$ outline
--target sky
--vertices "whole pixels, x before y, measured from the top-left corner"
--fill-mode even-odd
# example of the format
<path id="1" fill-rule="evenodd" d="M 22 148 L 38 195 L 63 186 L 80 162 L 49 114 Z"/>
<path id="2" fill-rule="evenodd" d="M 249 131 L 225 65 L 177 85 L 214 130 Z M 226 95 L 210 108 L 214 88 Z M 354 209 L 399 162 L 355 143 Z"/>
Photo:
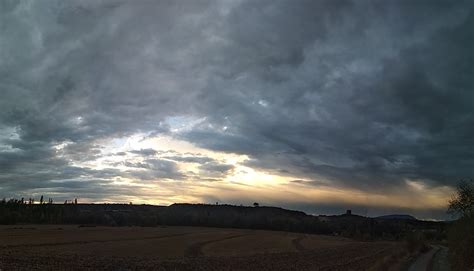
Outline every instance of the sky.
<path id="1" fill-rule="evenodd" d="M 50 1 L 0 0 L 0 197 L 51 197 L 60 202 L 77 198 L 79 202 L 115 202 L 168 205 L 177 202 L 269 205 L 304 211 L 310 214 L 337 214 L 349 209 L 358 214 L 372 216 L 405 212 L 424 219 L 447 219 L 446 207 L 459 180 L 474 178 L 474 6 L 473 0 L 443 1 L 258 0 L 76 1 Z"/>

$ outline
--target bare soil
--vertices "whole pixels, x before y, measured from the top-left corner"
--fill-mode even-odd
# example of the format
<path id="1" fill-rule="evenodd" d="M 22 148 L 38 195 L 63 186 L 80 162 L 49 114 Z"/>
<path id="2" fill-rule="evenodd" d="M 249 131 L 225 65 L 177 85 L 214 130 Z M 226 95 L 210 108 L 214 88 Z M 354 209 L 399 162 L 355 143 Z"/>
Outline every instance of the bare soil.
<path id="1" fill-rule="evenodd" d="M 81 227 L 69 225 L 61 226 L 29 225 L 25 226 L 0 226 L 0 270 L 392 270 L 403 258 L 403 250 L 401 244 L 394 242 L 360 242 L 344 238 L 337 237 L 272 231 L 191 227 Z"/>

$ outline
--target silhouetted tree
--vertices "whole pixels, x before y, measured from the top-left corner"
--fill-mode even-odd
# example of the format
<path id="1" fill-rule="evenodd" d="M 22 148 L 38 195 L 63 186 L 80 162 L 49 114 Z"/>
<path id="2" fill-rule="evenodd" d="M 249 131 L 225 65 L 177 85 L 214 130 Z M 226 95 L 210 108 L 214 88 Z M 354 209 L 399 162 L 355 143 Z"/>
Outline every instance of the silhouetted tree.
<path id="1" fill-rule="evenodd" d="M 255 202 L 253 204 L 254 207 L 259 207 L 259 203 Z"/>
<path id="2" fill-rule="evenodd" d="M 470 182 L 466 181 L 461 181 L 458 186 L 456 194 L 452 198 L 449 203 L 449 207 L 448 212 L 454 214 L 456 214 L 463 218 L 473 216 L 474 214 L 474 188 L 471 180 Z"/>
<path id="3" fill-rule="evenodd" d="M 40 204 L 43 204 L 43 195 L 41 195 L 40 200 Z"/>
<path id="4" fill-rule="evenodd" d="M 450 201 L 448 212 L 460 216 L 459 220 L 453 223 L 448 235 L 449 239 L 450 254 L 450 258 L 453 270 L 474 270 L 474 243 L 474 185 L 472 180 L 470 181 L 461 181 L 458 185 L 456 193 Z"/>

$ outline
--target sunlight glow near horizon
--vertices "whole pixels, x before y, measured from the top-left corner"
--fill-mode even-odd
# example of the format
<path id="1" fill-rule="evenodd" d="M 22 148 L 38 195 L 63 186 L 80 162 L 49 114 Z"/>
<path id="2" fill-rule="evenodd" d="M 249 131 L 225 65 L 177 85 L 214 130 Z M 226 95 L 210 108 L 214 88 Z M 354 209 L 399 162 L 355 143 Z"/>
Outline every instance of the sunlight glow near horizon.
<path id="1" fill-rule="evenodd" d="M 110 155 L 98 159 L 92 163 L 81 164 L 97 169 L 115 168 L 125 172 L 128 168 L 123 162 L 140 162 L 144 159 L 129 153 L 133 151 L 152 149 L 159 153 L 154 158 L 165 159 L 167 154 L 196 154 L 217 160 L 227 165 L 232 165 L 234 168 L 213 182 L 204 182 L 192 179 L 178 180 L 169 179 L 165 180 L 160 179 L 145 181 L 132 178 L 119 178 L 112 181 L 113 185 L 136 190 L 137 194 L 128 196 L 119 196 L 98 201 L 93 199 L 84 198 L 80 200 L 89 200 L 95 202 L 129 202 L 164 205 L 181 202 L 202 203 L 225 202 L 229 201 L 234 202 L 240 197 L 242 203 L 248 204 L 254 200 L 258 199 L 269 204 L 277 204 L 279 199 L 284 198 L 289 202 L 315 204 L 339 203 L 347 205 L 368 206 L 377 205 L 381 207 L 394 208 L 398 207 L 420 209 L 445 207 L 449 196 L 454 191 L 449 187 L 439 187 L 431 188 L 419 180 L 406 180 L 406 186 L 397 191 L 385 191 L 379 194 L 345 187 L 315 186 L 304 184 L 288 186 L 290 182 L 296 179 L 301 179 L 301 176 L 284 176 L 268 173 L 242 164 L 248 159 L 247 155 L 242 155 L 212 151 L 197 147 L 190 143 L 185 141 L 174 139 L 168 136 L 149 136 L 145 134 L 135 134 L 125 138 L 117 138 L 97 141 L 102 147 L 103 152 Z M 192 173 L 196 176 L 202 175 L 198 164 L 190 162 L 176 162 L 180 171 Z M 65 147 L 67 143 L 56 146 L 58 150 Z M 115 155 L 121 152 L 127 152 L 127 155 Z M 331 184 L 327 180 L 321 183 Z"/>

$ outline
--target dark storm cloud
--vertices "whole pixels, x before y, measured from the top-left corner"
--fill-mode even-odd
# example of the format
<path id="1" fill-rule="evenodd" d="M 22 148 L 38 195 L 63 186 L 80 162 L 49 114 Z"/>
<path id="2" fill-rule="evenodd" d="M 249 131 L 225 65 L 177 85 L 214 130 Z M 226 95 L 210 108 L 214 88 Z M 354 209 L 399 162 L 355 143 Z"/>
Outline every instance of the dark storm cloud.
<path id="1" fill-rule="evenodd" d="M 131 172 L 70 172 L 73 163 L 92 161 L 104 156 L 98 141 L 139 133 L 162 134 L 186 140 L 205 148 L 248 155 L 247 165 L 311 182 L 380 190 L 403 184 L 405 179 L 420 179 L 431 185 L 453 185 L 458 179 L 474 176 L 474 91 L 474 10 L 472 1 L 297 1 L 83 1 L 77 2 L 51 1 L 41 2 L 3 1 L 0 10 L 0 166 L 1 190 L 20 191 L 11 187 L 11 183 L 36 179 L 40 183 L 55 179 L 92 178 L 132 175 L 139 179 L 162 178 L 185 178 L 172 161 L 201 164 L 202 170 L 225 173 L 232 168 L 209 158 L 169 154 L 167 158 L 154 159 L 159 153 L 144 149 L 131 152 L 147 161 L 129 161 L 130 165 L 144 162 L 145 168 L 135 167 Z M 173 131 L 168 119 L 177 115 L 205 119 L 188 129 Z M 68 143 L 63 149 L 57 149 L 57 144 Z M 128 156 L 123 151 L 118 156 Z"/>
<path id="2" fill-rule="evenodd" d="M 209 162 L 199 166 L 200 173 L 204 176 L 224 177 L 226 175 L 235 168 L 234 167 L 233 165 L 226 164 L 222 164 L 217 162 Z"/>
<path id="3" fill-rule="evenodd" d="M 143 149 L 130 151 L 131 153 L 136 154 L 143 156 L 153 156 L 157 154 L 158 152 L 156 150 L 149 148 L 147 149 Z"/>
<path id="4" fill-rule="evenodd" d="M 93 143 L 88 141 L 83 142 L 79 142 L 68 144 L 64 147 L 56 151 L 56 155 L 64 157 L 70 161 L 93 161 L 99 158 L 104 156 L 102 153 L 102 146 Z"/>
<path id="5" fill-rule="evenodd" d="M 174 155 L 176 156 L 163 156 L 163 158 L 175 161 L 188 163 L 207 164 L 205 163 L 218 162 L 214 159 L 209 157 L 197 155 L 184 155 L 180 156 Z"/>
<path id="6" fill-rule="evenodd" d="M 168 130 L 162 121 L 173 108 L 187 108 L 175 94 L 197 84 L 178 79 L 186 74 L 185 66 L 178 75 L 172 63 L 185 48 L 181 48 L 171 54 L 170 50 L 201 24 L 175 23 L 180 14 L 199 17 L 207 8 L 205 2 L 195 5 L 191 3 L 144 3 L 136 6 L 115 1 L 107 3 L 88 1 L 69 3 L 58 1 L 49 1 L 41 4 L 16 1 L 3 1 L 1 23 L 0 82 L 0 125 L 1 129 L 12 130 L 14 134 L 0 139 L 1 150 L 0 157 L 2 179 L 20 183 L 24 179 L 36 179 L 39 186 L 51 179 L 65 179 L 79 177 L 67 170 L 70 163 L 81 161 L 92 161 L 99 157 L 101 151 L 93 146 L 95 140 L 115 136 L 121 136 L 147 130 L 158 134 Z M 65 148 L 57 152 L 54 147 L 61 142 L 69 142 Z M 8 190 L 7 184 L 1 184 L 2 190 Z M 142 64 L 148 62 L 146 69 Z M 118 177 L 123 173 L 115 172 Z"/>
<path id="7" fill-rule="evenodd" d="M 183 179 L 184 175 L 180 172 L 176 163 L 171 161 L 160 159 L 147 159 L 142 162 L 124 162 L 124 165 L 128 167 L 135 168 L 144 169 L 142 170 L 127 171 L 127 173 L 134 177 L 144 180 L 156 180 L 157 178 L 162 179 Z"/>
<path id="8" fill-rule="evenodd" d="M 217 132 L 203 125 L 182 136 L 211 149 L 249 154 L 253 157 L 253 165 L 269 170 L 317 179 L 323 177 L 339 184 L 374 189 L 389 186 L 397 186 L 407 178 L 421 179 L 432 184 L 452 184 L 463 178 L 474 175 L 474 143 L 471 136 L 474 122 L 474 79 L 474 59 L 473 2 L 412 2 L 400 1 L 385 5 L 367 2 L 337 7 L 335 12 L 342 16 L 336 20 L 324 20 L 324 30 L 302 26 L 293 30 L 314 38 L 310 42 L 289 39 L 304 52 L 303 59 L 296 64 L 283 61 L 270 64 L 259 58 L 252 58 L 259 72 L 240 71 L 235 80 L 216 79 L 210 87 L 209 101 L 215 105 L 209 112 L 215 123 L 229 127 L 225 132 Z M 274 33 L 276 40 L 293 36 L 272 23 L 265 31 L 254 34 L 252 38 L 231 35 L 233 43 L 237 49 L 252 39 L 255 44 L 268 44 L 260 33 Z M 292 14 L 275 3 L 266 7 L 280 12 L 274 13 L 258 6 L 253 11 L 256 18 L 265 18 L 271 14 L 283 21 L 292 19 Z M 267 50 L 271 56 L 272 48 L 290 50 L 279 43 L 269 43 Z M 281 80 L 269 80 L 268 74 L 284 75 Z M 333 15 L 333 11 L 314 10 L 325 16 Z M 240 63 L 249 59 L 236 58 L 233 62 Z M 311 21 L 311 18 L 298 18 L 293 20 Z M 254 53 L 263 55 L 260 50 L 253 47 Z"/>

